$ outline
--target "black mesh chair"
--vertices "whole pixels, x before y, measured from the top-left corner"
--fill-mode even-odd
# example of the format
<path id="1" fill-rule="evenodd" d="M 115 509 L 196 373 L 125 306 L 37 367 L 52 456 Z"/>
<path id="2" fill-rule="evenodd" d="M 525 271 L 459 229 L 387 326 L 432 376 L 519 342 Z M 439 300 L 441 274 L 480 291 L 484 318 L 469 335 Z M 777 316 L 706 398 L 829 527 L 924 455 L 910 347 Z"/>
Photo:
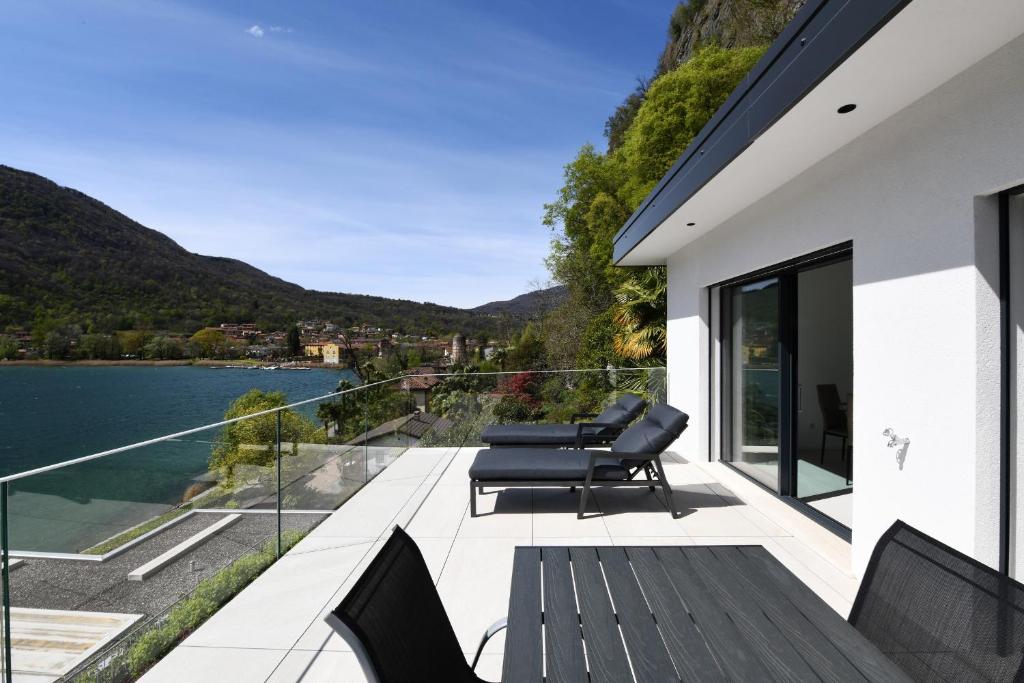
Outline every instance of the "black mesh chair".
<path id="1" fill-rule="evenodd" d="M 846 409 L 841 400 L 837 385 L 833 384 L 820 384 L 816 386 L 819 405 L 822 415 L 823 424 L 820 457 L 820 463 L 823 465 L 827 436 L 837 437 L 841 439 L 841 458 L 846 459 L 846 446 L 849 435 Z"/>
<path id="2" fill-rule="evenodd" d="M 424 560 L 414 541 L 397 525 L 390 538 L 342 601 L 326 619 L 353 647 L 372 683 L 407 683 L 413 681 L 479 682 L 483 680 L 476 676 L 473 669 L 488 638 L 505 626 L 503 620 L 491 627 L 481 643 L 472 667 L 467 663 Z"/>
<path id="3" fill-rule="evenodd" d="M 897 521 L 881 538 L 874 550 L 849 618 L 850 623 L 913 678 L 922 681 L 1024 681 L 1024 585 L 1013 580 L 901 522 Z"/>

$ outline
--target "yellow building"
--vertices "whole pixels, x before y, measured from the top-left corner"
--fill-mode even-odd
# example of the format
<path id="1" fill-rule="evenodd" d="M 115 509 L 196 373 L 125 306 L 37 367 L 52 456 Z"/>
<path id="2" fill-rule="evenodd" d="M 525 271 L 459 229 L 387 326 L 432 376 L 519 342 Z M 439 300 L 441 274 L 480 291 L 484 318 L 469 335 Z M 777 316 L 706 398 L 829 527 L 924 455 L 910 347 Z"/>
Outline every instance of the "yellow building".
<path id="1" fill-rule="evenodd" d="M 308 357 L 318 357 L 322 355 L 323 344 L 317 343 L 313 344 L 306 344 L 304 347 L 304 355 Z"/>
<path id="2" fill-rule="evenodd" d="M 330 343 L 322 344 L 321 351 L 324 364 L 340 364 L 340 348 L 338 344 Z"/>

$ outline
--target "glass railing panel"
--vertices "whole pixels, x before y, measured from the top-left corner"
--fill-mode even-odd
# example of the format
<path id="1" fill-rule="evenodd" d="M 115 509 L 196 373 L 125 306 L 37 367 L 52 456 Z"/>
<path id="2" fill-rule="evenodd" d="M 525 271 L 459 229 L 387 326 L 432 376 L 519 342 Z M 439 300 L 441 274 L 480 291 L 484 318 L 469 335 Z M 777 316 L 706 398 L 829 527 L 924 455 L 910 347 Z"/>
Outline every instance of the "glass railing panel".
<path id="1" fill-rule="evenodd" d="M 666 372 L 660 368 L 486 373 L 464 372 L 404 377 L 271 409 L 263 414 L 247 415 L 267 405 L 233 406 L 229 422 L 9 482 L 3 521 L 12 558 L 9 574 L 11 614 L 11 654 L 14 671 L 56 677 L 73 667 L 90 667 L 90 680 L 128 680 L 125 675 L 173 644 L 172 630 L 197 625 L 179 608 L 201 588 L 223 592 L 224 586 L 208 584 L 226 567 L 246 555 L 259 555 L 269 543 L 274 555 L 309 530 L 413 448 L 479 447 L 482 428 L 494 422 L 568 422 L 576 413 L 598 413 L 624 392 L 642 393 L 651 403 L 665 399 Z M 91 651 L 87 643 L 56 649 L 37 629 L 53 631 L 40 610 L 53 610 L 70 626 L 91 613 L 113 614 L 103 656 Z M 189 546 L 154 571 L 140 571 L 165 552 L 208 531 L 206 542 Z"/>
<path id="2" fill-rule="evenodd" d="M 367 480 L 366 452 L 359 438 L 366 431 L 362 389 L 335 394 L 295 408 L 297 414 L 317 421 L 317 433 L 297 442 L 284 444 L 282 460 L 282 511 L 330 511 L 337 508 L 364 486 Z"/>

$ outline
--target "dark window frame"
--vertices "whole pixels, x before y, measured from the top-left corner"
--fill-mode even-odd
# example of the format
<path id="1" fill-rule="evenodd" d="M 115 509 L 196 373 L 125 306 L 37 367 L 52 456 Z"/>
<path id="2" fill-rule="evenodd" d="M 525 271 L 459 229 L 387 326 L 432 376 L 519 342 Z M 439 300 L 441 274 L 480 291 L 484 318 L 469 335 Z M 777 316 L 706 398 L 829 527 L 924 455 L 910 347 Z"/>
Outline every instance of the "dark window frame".
<path id="1" fill-rule="evenodd" d="M 794 409 L 798 392 L 796 371 L 799 354 L 796 325 L 798 320 L 796 276 L 801 272 L 853 259 L 853 241 L 848 241 L 709 285 L 709 317 L 713 293 L 717 288 L 719 300 L 717 308 L 720 361 L 717 374 L 713 362 L 708 369 L 713 379 L 708 391 L 717 385 L 719 397 L 718 443 L 720 460 L 732 469 L 847 541 L 852 540 L 852 530 L 794 496 L 797 491 L 797 476 L 795 442 L 797 413 Z M 727 359 L 731 356 L 731 329 L 730 290 L 735 287 L 774 277 L 780 280 L 780 330 L 779 463 L 778 486 L 774 490 L 734 465 L 731 460 L 731 375 Z M 713 453 L 713 444 L 709 443 L 709 460 Z"/>

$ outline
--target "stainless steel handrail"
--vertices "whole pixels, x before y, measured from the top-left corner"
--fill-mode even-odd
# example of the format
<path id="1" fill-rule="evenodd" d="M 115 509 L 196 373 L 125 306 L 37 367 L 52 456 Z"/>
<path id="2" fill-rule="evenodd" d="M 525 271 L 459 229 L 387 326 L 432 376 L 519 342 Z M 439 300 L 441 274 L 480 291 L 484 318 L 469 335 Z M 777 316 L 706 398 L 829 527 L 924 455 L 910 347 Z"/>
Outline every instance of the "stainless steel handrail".
<path id="1" fill-rule="evenodd" d="M 462 373 L 425 373 L 414 375 L 403 375 L 327 394 L 227 420 L 221 421 L 99 452 L 38 468 L 0 477 L 0 483 L 10 482 L 144 447 L 258 417 L 352 393 L 414 377 L 477 377 L 497 375 L 516 375 L 528 372 L 538 374 L 554 374 L 600 372 L 629 372 L 659 370 L 665 370 L 665 367 L 643 367 L 641 368 L 611 368 L 548 370 L 504 371 Z"/>

